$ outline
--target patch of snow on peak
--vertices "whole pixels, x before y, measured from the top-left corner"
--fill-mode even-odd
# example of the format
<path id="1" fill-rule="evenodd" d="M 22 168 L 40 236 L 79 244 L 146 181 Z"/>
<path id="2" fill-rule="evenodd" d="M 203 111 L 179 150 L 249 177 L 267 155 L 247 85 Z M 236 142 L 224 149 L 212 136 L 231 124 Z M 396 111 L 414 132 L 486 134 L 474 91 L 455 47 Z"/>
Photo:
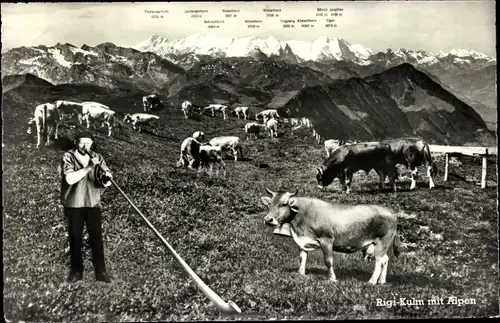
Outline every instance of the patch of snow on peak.
<path id="1" fill-rule="evenodd" d="M 87 55 L 98 56 L 98 54 L 94 52 L 87 51 L 79 48 L 74 47 L 73 49 L 73 47 L 69 49 L 74 53 L 72 54 L 81 53 L 85 56 Z"/>
<path id="2" fill-rule="evenodd" d="M 359 44 L 353 44 L 355 45 L 350 45 L 349 48 L 352 52 L 356 54 L 356 56 L 362 59 L 366 59 L 370 57 L 373 53 L 372 51 Z"/>
<path id="3" fill-rule="evenodd" d="M 53 57 L 57 63 L 64 67 L 70 67 L 73 65 L 72 63 L 67 61 L 61 53 L 59 49 L 50 48 L 48 51 Z"/>

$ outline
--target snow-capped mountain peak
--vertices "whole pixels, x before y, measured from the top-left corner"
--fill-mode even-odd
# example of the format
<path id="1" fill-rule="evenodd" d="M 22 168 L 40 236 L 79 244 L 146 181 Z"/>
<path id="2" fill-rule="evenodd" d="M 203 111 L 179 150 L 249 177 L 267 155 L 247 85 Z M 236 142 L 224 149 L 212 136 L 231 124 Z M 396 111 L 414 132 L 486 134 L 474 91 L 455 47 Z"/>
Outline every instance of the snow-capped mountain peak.
<path id="1" fill-rule="evenodd" d="M 291 55 L 292 53 L 302 60 L 316 60 L 333 59 L 340 60 L 344 59 L 349 60 L 362 60 L 367 58 L 373 53 L 369 50 L 361 45 L 352 45 L 340 38 L 334 37 L 321 36 L 314 40 L 310 41 L 298 41 L 294 40 L 286 41 L 281 41 L 272 36 L 263 39 L 252 37 L 238 37 L 227 38 L 198 34 L 194 34 L 184 38 L 170 41 L 160 36 L 154 35 L 147 40 L 133 47 L 142 51 L 151 51 L 163 56 L 185 54 L 190 52 L 195 54 L 204 55 L 211 55 L 218 53 L 226 56 L 235 57 L 247 56 L 254 52 L 256 46 L 267 56 L 284 54 Z"/>

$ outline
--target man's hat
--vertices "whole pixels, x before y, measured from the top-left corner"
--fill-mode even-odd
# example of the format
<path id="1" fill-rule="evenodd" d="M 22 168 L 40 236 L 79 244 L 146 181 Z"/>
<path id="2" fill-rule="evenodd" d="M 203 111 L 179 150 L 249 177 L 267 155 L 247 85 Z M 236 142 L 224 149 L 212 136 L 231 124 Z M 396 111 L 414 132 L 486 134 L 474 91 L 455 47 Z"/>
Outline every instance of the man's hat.
<path id="1" fill-rule="evenodd" d="M 75 136 L 75 140 L 79 140 L 81 138 L 89 138 L 93 140 L 94 140 L 94 139 L 91 133 L 87 131 L 83 131 L 79 133 Z"/>

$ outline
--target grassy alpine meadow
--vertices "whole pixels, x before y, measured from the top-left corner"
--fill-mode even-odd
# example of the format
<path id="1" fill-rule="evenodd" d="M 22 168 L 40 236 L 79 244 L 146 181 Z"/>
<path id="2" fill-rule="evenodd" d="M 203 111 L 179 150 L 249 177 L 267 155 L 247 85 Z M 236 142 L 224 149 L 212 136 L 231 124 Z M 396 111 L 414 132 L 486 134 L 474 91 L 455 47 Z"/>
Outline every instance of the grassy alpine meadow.
<path id="1" fill-rule="evenodd" d="M 162 114 L 162 126 L 157 137 L 149 130 L 137 134 L 128 125 L 110 139 L 103 130 L 94 130 L 97 143 L 95 150 L 103 154 L 116 182 L 202 280 L 225 301 L 233 300 L 244 312 L 238 316 L 223 316 L 188 277 L 166 248 L 115 187 L 108 187 L 103 194 L 103 229 L 107 266 L 114 280 L 111 284 L 95 283 L 89 243 L 84 244 L 85 273 L 83 281 L 73 284 L 66 283 L 69 266 L 69 247 L 62 207 L 59 200 L 60 186 L 59 163 L 67 146 L 65 140 L 75 135 L 75 130 L 63 128 L 61 138 L 52 147 L 36 149 L 35 139 L 24 134 L 24 123 L 12 129 L 3 149 L 4 241 L 4 310 L 7 321 L 170 321 L 225 320 L 479 317 L 498 315 L 497 160 L 489 160 L 488 189 L 479 188 L 481 159 L 460 157 L 461 166 L 450 166 L 449 182 L 443 182 L 442 172 L 435 179 L 436 189 L 428 190 L 428 180 L 421 166 L 417 190 L 409 191 L 409 179 L 398 182 L 398 193 L 378 193 L 376 172 L 355 174 L 351 194 L 341 193 L 338 179 L 324 190 L 316 189 L 315 167 L 320 165 L 325 156 L 323 145 L 314 142 L 311 129 L 291 130 L 282 126 L 280 137 L 244 141 L 244 161 L 226 160 L 226 174 L 209 175 L 175 167 L 182 140 L 197 130 L 205 132 L 207 139 L 220 135 L 236 135 L 245 138 L 243 119 L 202 116 L 185 121 L 180 110 Z M 266 195 L 265 186 L 275 191 L 299 189 L 299 196 L 311 196 L 334 202 L 378 204 L 392 208 L 399 216 L 400 256 L 390 262 L 386 285 L 371 286 L 367 282 L 374 270 L 374 262 L 363 261 L 361 253 L 347 254 L 335 253 L 334 267 L 338 282 L 328 282 L 321 250 L 308 253 L 305 277 L 298 274 L 299 251 L 291 238 L 274 235 L 262 220 L 268 211 L 259 198 Z M 435 158 L 440 170 L 444 169 L 443 158 Z M 429 304 L 429 300 L 441 300 L 442 304 Z"/>

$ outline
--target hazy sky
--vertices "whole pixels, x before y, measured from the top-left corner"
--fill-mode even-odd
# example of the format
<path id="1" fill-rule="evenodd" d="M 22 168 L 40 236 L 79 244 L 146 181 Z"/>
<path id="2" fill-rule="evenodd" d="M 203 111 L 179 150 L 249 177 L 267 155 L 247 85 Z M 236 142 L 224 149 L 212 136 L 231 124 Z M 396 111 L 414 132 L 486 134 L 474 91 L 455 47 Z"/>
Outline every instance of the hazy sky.
<path id="1" fill-rule="evenodd" d="M 493 0 L 479 1 L 388 1 L 306 2 L 248 2 L 244 3 L 228 2 L 211 3 L 205 2 L 153 3 L 58 3 L 2 4 L 2 47 L 7 48 L 38 45 L 53 45 L 67 42 L 79 47 L 85 44 L 92 46 L 105 42 L 111 42 L 123 46 L 132 46 L 155 34 L 171 39 L 183 38 L 195 33 L 233 37 L 250 36 L 265 38 L 272 36 L 280 40 L 312 40 L 322 36 L 342 38 L 352 44 L 360 44 L 374 51 L 402 48 L 428 51 L 436 53 L 457 48 L 480 51 L 490 56 L 496 56 L 495 4 Z M 337 28 L 325 28 L 325 17 L 317 17 L 317 8 L 343 8 L 342 17 L 328 17 L 336 20 Z M 301 23 L 296 23 L 294 29 L 284 28 L 281 19 L 316 19 L 315 28 L 300 28 Z M 204 20 L 224 20 L 219 29 L 210 29 Z M 281 9 L 280 17 L 267 17 L 264 8 Z M 185 10 L 209 10 L 199 18 L 191 18 L 192 13 L 186 13 Z M 221 9 L 238 9 L 237 17 L 227 18 Z M 248 28 L 244 20 L 262 20 L 259 28 Z M 154 18 L 144 10 L 161 10 L 164 18 Z"/>

